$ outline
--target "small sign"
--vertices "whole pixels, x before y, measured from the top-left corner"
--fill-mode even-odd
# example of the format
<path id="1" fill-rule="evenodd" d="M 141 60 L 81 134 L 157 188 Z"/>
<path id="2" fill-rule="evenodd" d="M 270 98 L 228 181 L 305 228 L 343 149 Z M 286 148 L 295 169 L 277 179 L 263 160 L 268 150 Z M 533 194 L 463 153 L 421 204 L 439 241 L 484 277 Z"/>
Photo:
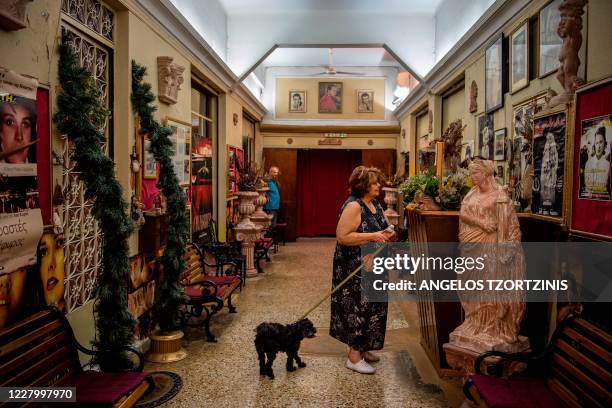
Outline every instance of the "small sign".
<path id="1" fill-rule="evenodd" d="M 327 138 L 325 139 L 319 139 L 318 141 L 318 145 L 342 145 L 342 140 L 338 138 L 337 139 Z"/>

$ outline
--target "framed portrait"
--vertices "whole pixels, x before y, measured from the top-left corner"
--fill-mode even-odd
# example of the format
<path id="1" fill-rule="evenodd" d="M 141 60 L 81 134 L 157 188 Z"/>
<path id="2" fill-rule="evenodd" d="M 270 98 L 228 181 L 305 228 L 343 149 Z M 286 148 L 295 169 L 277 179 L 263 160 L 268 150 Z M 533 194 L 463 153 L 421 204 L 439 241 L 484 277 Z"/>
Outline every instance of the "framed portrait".
<path id="1" fill-rule="evenodd" d="M 361 89 L 356 91 L 357 95 L 357 113 L 374 113 L 374 90 L 369 90 Z"/>
<path id="2" fill-rule="evenodd" d="M 474 142 L 475 141 L 471 140 L 462 144 L 461 157 L 461 161 L 464 161 L 469 159 L 471 160 L 474 156 Z"/>
<path id="3" fill-rule="evenodd" d="M 318 112 L 321 113 L 342 113 L 343 82 L 319 82 L 319 89 Z"/>
<path id="4" fill-rule="evenodd" d="M 612 77 L 583 86 L 576 91 L 576 117 L 574 123 L 575 140 L 573 150 L 572 197 L 571 206 L 571 231 L 582 235 L 586 234 L 596 239 L 609 239 L 612 235 L 612 182 L 611 178 L 612 130 Z"/>
<path id="5" fill-rule="evenodd" d="M 288 113 L 307 113 L 306 104 L 306 90 L 289 90 L 289 106 Z"/>
<path id="6" fill-rule="evenodd" d="M 143 137 L 143 150 L 142 154 L 143 160 L 143 179 L 157 179 L 157 163 L 153 155 L 150 151 L 151 142 L 147 133 Z"/>
<path id="7" fill-rule="evenodd" d="M 494 160 L 501 161 L 505 160 L 505 150 L 506 132 L 506 128 L 495 130 L 494 135 Z"/>
<path id="8" fill-rule="evenodd" d="M 502 164 L 497 164 L 495 167 L 495 177 L 499 180 L 501 184 L 504 184 L 505 182 L 505 174 L 504 165 Z"/>
<path id="9" fill-rule="evenodd" d="M 560 21 L 560 15 L 559 6 L 563 0 L 553 0 L 540 10 L 539 15 L 538 66 L 538 74 L 540 78 L 548 75 L 557 70 L 559 66 L 559 54 L 562 44 L 562 40 L 557 33 L 557 29 Z"/>
<path id="10" fill-rule="evenodd" d="M 191 165 L 191 124 L 174 119 L 168 118 L 166 120 L 165 126 L 169 127 L 172 131 L 170 138 L 172 142 L 172 147 L 174 154 L 172 161 L 175 172 L 180 185 L 189 185 L 191 181 L 190 175 Z"/>
<path id="11" fill-rule="evenodd" d="M 503 96 L 505 91 L 507 74 L 505 60 L 505 50 L 503 33 L 502 33 L 486 48 L 485 55 L 485 112 L 489 113 L 503 107 Z"/>
<path id="12" fill-rule="evenodd" d="M 493 114 L 486 114 L 478 117 L 479 140 L 479 144 L 478 148 L 479 154 L 482 157 L 489 160 L 493 160 L 494 154 L 494 139 Z"/>
<path id="13" fill-rule="evenodd" d="M 526 21 L 510 35 L 510 89 L 512 93 L 516 92 L 528 86 L 529 82 L 529 22 Z"/>
<path id="14" fill-rule="evenodd" d="M 228 170 L 227 177 L 227 187 L 228 195 L 232 195 L 238 191 L 237 183 L 238 175 L 238 168 L 236 160 L 236 148 L 228 145 L 227 148 L 227 166 Z"/>
<path id="15" fill-rule="evenodd" d="M 532 202 L 532 210 L 534 214 L 557 217 L 563 217 L 563 194 L 564 190 L 566 129 L 566 111 L 549 112 L 534 117 L 533 134 L 533 168 L 534 172 Z"/>

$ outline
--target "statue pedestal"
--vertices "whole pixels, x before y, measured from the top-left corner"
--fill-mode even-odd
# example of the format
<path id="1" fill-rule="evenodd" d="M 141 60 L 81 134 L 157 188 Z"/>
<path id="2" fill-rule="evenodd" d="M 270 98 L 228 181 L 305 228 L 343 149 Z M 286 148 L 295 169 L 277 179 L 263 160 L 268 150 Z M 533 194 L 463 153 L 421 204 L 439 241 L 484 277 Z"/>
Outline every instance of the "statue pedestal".
<path id="1" fill-rule="evenodd" d="M 271 224 L 273 216 L 266 213 L 263 209 L 264 206 L 268 201 L 267 197 L 268 187 L 257 189 L 259 196 L 255 199 L 254 203 L 256 207 L 255 211 L 250 217 L 253 222 L 257 225 L 261 226 L 263 229 L 267 229 Z"/>
<path id="2" fill-rule="evenodd" d="M 451 334 L 451 342 L 443 344 L 443 349 L 446 356 L 446 360 L 450 367 L 459 372 L 462 376 L 467 377 L 474 372 L 474 365 L 477 358 L 484 350 L 480 352 L 469 348 L 460 346 L 467 343 L 467 339 L 459 345 L 453 341 L 453 334 Z M 506 360 L 500 357 L 492 356 L 484 359 L 481 368 L 481 373 L 486 373 L 489 366 L 501 366 L 501 375 L 506 377 L 512 374 L 520 372 L 526 369 L 526 363 Z M 529 352 L 529 342 L 527 338 L 523 336 L 519 336 L 519 340 L 511 348 L 506 344 L 501 348 L 507 353 Z M 503 351 L 494 347 L 487 350 L 492 350 Z M 474 344 L 473 338 L 470 343 Z"/>
<path id="3" fill-rule="evenodd" d="M 254 253 L 255 241 L 261 238 L 262 232 L 262 227 L 257 225 L 252 224 L 252 226 L 243 227 L 239 225 L 235 228 L 236 235 L 236 239 L 242 242 L 242 253 L 246 259 L 246 274 L 247 278 L 251 278 L 259 276 L 255 266 Z"/>

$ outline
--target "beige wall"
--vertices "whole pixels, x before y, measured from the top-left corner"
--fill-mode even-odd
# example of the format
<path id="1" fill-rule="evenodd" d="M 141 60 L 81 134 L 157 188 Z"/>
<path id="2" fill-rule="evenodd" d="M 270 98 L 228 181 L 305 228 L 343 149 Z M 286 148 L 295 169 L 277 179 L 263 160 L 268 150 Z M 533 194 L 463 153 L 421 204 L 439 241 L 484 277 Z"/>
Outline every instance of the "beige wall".
<path id="1" fill-rule="evenodd" d="M 242 148 L 243 124 L 243 115 L 242 110 L 243 108 L 239 99 L 233 95 L 226 98 L 227 102 L 226 118 L 227 128 L 227 140 L 226 138 L 227 145 L 236 146 L 234 147 Z M 233 123 L 234 114 L 237 115 L 237 124 Z"/>
<path id="2" fill-rule="evenodd" d="M 448 127 L 450 123 L 458 119 L 462 119 L 465 114 L 465 93 L 464 88 L 442 99 L 442 131 L 444 132 Z"/>
<path id="3" fill-rule="evenodd" d="M 385 120 L 384 94 L 385 90 L 385 79 L 347 79 L 343 78 L 336 80 L 322 80 L 310 78 L 276 78 L 276 100 L 275 105 L 276 119 L 348 119 L 371 120 Z M 342 101 L 342 113 L 338 114 L 324 113 L 318 113 L 318 96 L 319 82 L 343 82 Z M 307 113 L 289 113 L 289 90 L 306 90 Z M 357 89 L 366 89 L 374 91 L 374 113 L 357 113 Z"/>

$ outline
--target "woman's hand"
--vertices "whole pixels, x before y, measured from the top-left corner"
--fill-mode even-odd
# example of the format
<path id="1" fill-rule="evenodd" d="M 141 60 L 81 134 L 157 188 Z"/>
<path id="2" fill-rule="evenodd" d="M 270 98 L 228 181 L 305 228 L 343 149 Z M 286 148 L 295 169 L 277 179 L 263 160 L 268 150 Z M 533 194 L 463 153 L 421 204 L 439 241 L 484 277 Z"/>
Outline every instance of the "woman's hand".
<path id="1" fill-rule="evenodd" d="M 379 243 L 383 243 L 388 241 L 388 235 L 383 231 L 378 231 L 380 232 L 371 233 L 371 236 L 370 241 L 373 242 Z"/>

